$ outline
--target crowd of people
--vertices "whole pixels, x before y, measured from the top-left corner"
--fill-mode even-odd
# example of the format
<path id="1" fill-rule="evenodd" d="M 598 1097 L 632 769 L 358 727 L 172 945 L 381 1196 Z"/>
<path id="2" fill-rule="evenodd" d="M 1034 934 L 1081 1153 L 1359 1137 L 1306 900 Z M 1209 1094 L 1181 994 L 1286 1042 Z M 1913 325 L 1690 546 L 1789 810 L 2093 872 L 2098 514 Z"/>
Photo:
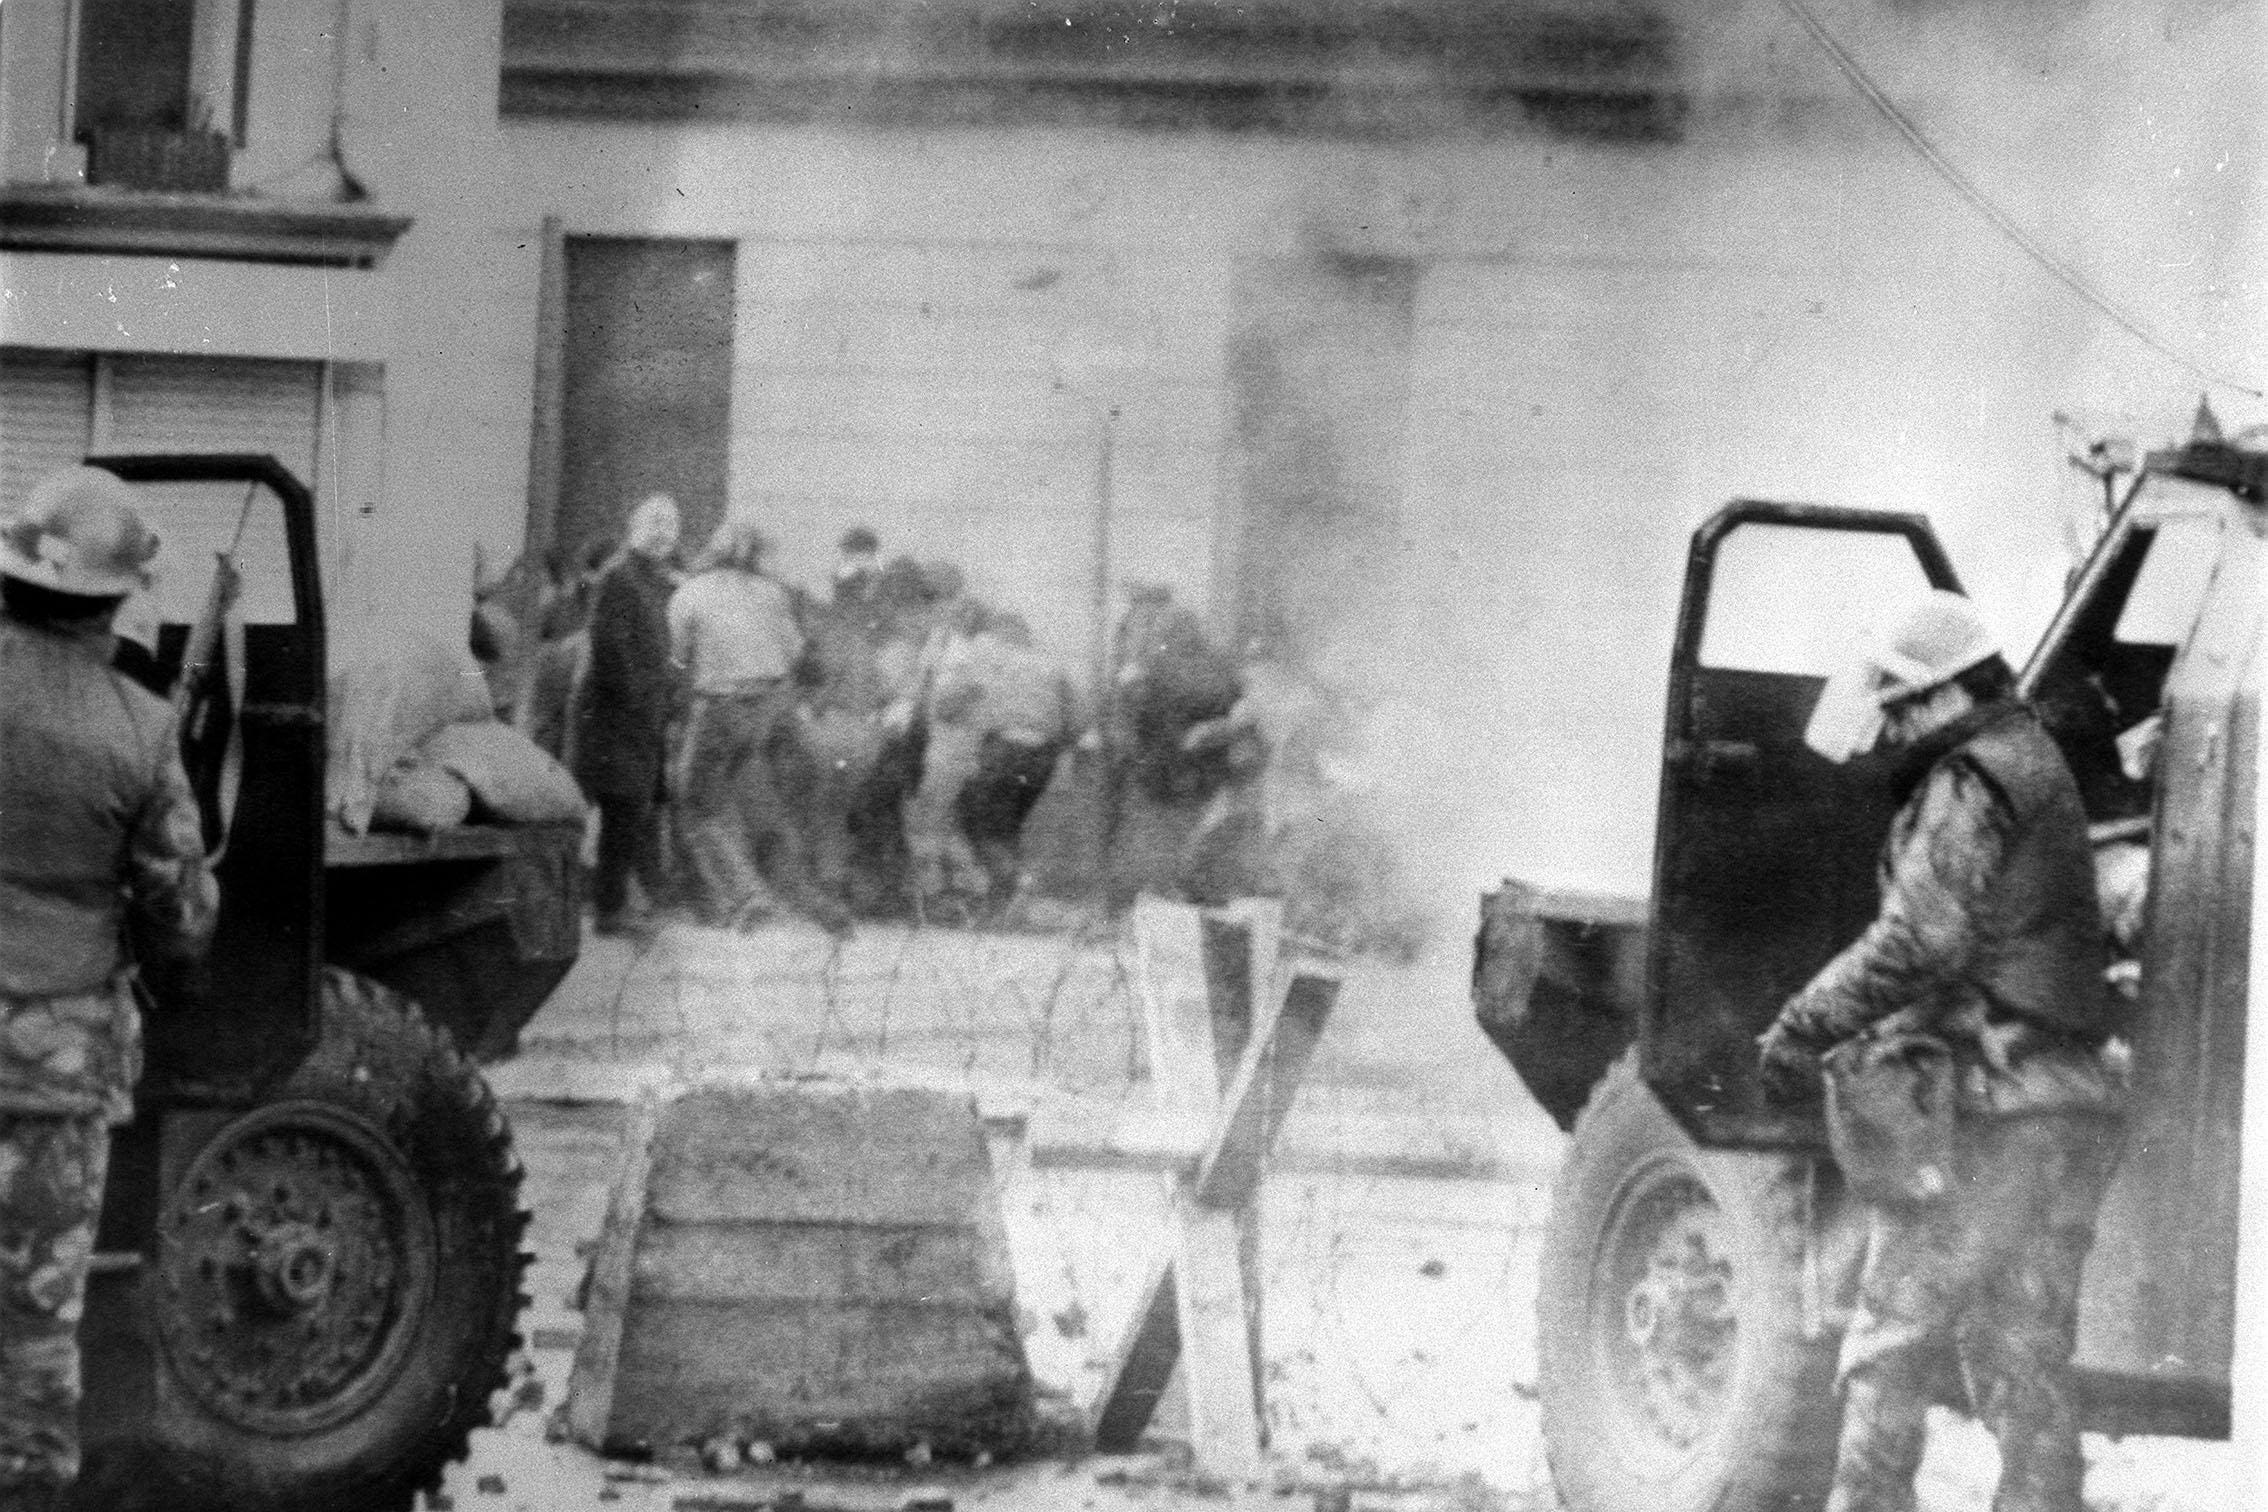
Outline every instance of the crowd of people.
<path id="1" fill-rule="evenodd" d="M 953 565 L 883 555 L 877 534 L 860 525 L 843 534 L 832 582 L 816 593 L 782 582 L 768 570 L 766 537 L 750 521 L 728 518 L 697 551 L 686 552 L 678 505 L 659 493 L 640 503 L 613 549 L 588 551 L 549 585 L 535 619 L 538 640 L 520 679 L 514 717 L 573 770 L 600 814 L 592 893 L 602 933 L 643 934 L 663 909 L 683 908 L 707 924 L 748 929 L 784 912 L 803 915 L 840 934 L 859 917 L 906 915 L 975 921 L 1010 914 L 1031 889 L 1021 841 L 1031 811 L 1086 723 L 1070 678 L 1035 642 L 1024 619 L 974 598 Z"/>

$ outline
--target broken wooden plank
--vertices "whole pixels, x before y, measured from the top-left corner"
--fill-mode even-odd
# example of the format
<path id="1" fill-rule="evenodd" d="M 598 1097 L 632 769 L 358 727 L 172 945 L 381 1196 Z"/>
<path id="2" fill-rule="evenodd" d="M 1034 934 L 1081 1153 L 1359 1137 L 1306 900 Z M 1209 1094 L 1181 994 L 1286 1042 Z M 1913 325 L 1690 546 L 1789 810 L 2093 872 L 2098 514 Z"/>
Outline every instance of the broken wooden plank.
<path id="1" fill-rule="evenodd" d="M 1097 1447 L 1116 1453 L 1135 1447 L 1177 1362 L 1182 1367 L 1189 1397 L 1193 1456 L 1204 1473 L 1250 1480 L 1261 1474 L 1265 1444 L 1258 1306 L 1257 1193 L 1264 1158 L 1309 1061 L 1338 989 L 1334 977 L 1303 973 L 1282 1001 L 1273 996 L 1281 916 L 1274 905 L 1247 907 L 1226 917 L 1147 899 L 1135 912 L 1143 1013 L 1162 1104 L 1207 1130 L 1193 1170 L 1183 1166 L 1172 1191 L 1175 1257 L 1155 1278 L 1120 1350 L 1095 1420 Z M 1200 974 L 1201 994 L 1190 987 L 1192 963 Z M 1227 1054 L 1226 1043 L 1241 1039 L 1241 1054 Z"/>
<path id="2" fill-rule="evenodd" d="M 1254 1395 L 1243 1268 L 1240 1264 L 1237 1213 L 1199 1207 L 1185 1182 L 1176 1193 L 1176 1294 L 1182 1370 L 1188 1404 L 1193 1464 L 1203 1473 L 1245 1481 L 1258 1480 L 1262 1469 L 1259 1414 Z"/>
<path id="3" fill-rule="evenodd" d="M 1175 1268 L 1170 1259 L 1154 1269 L 1142 1301 L 1112 1358 L 1120 1363 L 1114 1379 L 1097 1412 L 1094 1433 L 1095 1448 L 1106 1453 L 1133 1453 L 1164 1392 L 1180 1355 Z"/>
<path id="4" fill-rule="evenodd" d="M 1193 1132 L 1207 1128 L 1218 1100 L 1219 1076 L 1213 1044 L 1212 1011 L 1206 980 L 1202 917 L 1198 909 L 1144 895 L 1134 907 L 1138 992 L 1152 1077 L 1161 1099 Z"/>
<path id="5" fill-rule="evenodd" d="M 1265 1160 L 1313 1055 L 1341 986 L 1334 977 L 1303 972 L 1294 976 L 1282 1009 L 1263 1036 L 1248 1047 L 1194 1178 L 1195 1199 L 1206 1207 L 1231 1208 L 1247 1204 L 1256 1193 Z"/>

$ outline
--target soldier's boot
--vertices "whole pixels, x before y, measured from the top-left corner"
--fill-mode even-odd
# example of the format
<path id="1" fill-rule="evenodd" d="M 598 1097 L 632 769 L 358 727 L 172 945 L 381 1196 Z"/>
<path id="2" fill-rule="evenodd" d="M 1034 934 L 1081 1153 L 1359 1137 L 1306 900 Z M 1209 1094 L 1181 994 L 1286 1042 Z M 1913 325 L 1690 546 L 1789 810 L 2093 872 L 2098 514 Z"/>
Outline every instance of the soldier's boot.
<path id="1" fill-rule="evenodd" d="M 1921 1395 L 1894 1372 L 1862 1367 L 1851 1372 L 1844 1385 L 1842 1423 L 1833 1486 L 1824 1512 L 1914 1512 L 1916 1501 L 1914 1485 L 1925 1447 L 1926 1403 Z"/>

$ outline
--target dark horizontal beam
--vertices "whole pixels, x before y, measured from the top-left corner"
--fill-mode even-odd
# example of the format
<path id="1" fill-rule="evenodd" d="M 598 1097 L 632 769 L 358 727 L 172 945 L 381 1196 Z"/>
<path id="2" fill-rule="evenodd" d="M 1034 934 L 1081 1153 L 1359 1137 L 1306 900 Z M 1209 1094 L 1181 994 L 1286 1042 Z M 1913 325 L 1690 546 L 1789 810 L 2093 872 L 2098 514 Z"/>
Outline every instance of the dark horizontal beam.
<path id="1" fill-rule="evenodd" d="M 295 203 L 216 194 L 164 193 L 56 184 L 0 185 L 0 250 L 217 257 L 249 261 L 351 268 L 377 267 L 412 220 L 365 204 Z"/>
<path id="2" fill-rule="evenodd" d="M 1534 88 L 1484 91 L 1399 90 L 1274 84 L 1167 86 L 1115 83 L 1005 86 L 989 81 L 835 79 L 768 85 L 734 79 L 505 72 L 499 106 L 506 117 L 578 118 L 649 122 L 738 121 L 784 124 L 824 122 L 906 127 L 1052 125 L 1380 138 L 1457 133 L 1495 134 L 1533 131 L 1592 141 L 1647 143 L 1680 140 L 1686 127 L 1689 105 L 1682 93 Z"/>
<path id="3" fill-rule="evenodd" d="M 931 69 L 1011 75 L 1289 79 L 1425 65 L 1474 83 L 1673 82 L 1677 68 L 1677 33 L 1660 15 L 1632 7 L 1575 14 L 1514 5 L 1467 7 L 1393 5 L 1318 7 L 1294 4 L 1062 5 L 990 12 L 969 0 L 903 11 L 824 4 L 822 0 L 754 0 L 742 5 L 657 3 L 652 0 L 506 0 L 502 54 L 506 69 L 582 68 L 635 73 L 768 74 L 855 64 L 897 72 Z"/>
<path id="4" fill-rule="evenodd" d="M 800 120 L 820 115 L 890 121 L 1105 121 L 1131 124 L 1357 132 L 1536 125 L 1643 138 L 1672 133 L 1683 109 L 1679 31 L 1659 14 L 1622 4 L 1558 9 L 1436 0 L 1420 4 L 1170 2 L 1142 9 L 1109 3 L 1010 7 L 974 0 L 910 7 L 820 0 L 506 0 L 501 104 L 506 114 Z"/>

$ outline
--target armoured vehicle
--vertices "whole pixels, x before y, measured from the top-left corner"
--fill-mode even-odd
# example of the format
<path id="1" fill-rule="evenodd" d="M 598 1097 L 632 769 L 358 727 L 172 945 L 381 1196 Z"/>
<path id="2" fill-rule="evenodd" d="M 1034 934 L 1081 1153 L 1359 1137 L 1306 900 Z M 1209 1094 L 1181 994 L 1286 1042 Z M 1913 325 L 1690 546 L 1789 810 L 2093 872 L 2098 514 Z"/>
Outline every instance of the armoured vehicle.
<path id="1" fill-rule="evenodd" d="M 430 837 L 346 834 L 326 817 L 326 627 L 312 497 L 298 479 L 266 455 L 181 455 L 90 458 L 133 484 L 172 569 L 149 608 L 147 646 L 119 663 L 163 693 L 176 683 L 204 609 L 200 565 L 230 554 L 243 584 L 201 676 L 185 701 L 182 742 L 224 894 L 211 957 L 196 972 L 144 977 L 145 1063 L 134 1123 L 116 1131 L 86 1320 L 82 1507 L 403 1508 L 459 1454 L 504 1378 L 521 1301 L 521 1174 L 507 1126 L 470 1052 L 499 1053 L 574 961 L 579 940 L 578 826 L 466 826 Z"/>
<path id="2" fill-rule="evenodd" d="M 1873 916 L 1875 856 L 1893 810 L 1886 757 L 1833 766 L 1803 745 L 1808 713 L 1868 605 L 1959 581 L 1923 516 L 1736 500 L 1693 535 L 1670 668 L 1651 899 L 1556 894 L 1511 883 L 1484 901 L 1473 983 L 1479 1021 L 1572 1140 L 1555 1191 L 1539 1287 L 1540 1392 L 1547 1448 L 1560 1493 L 1573 1512 L 1760 1512 L 1818 1507 L 1831 1480 L 1838 1410 L 1832 1375 L 1862 1246 L 1858 1206 L 1847 1200 L 1815 1112 L 1788 1112 L 1760 1096 L 1753 1040 L 1791 993 Z M 2268 514 L 2268 454 L 2230 444 L 2203 424 L 2189 444 L 2144 457 L 2020 676 L 2079 777 L 2115 937 L 2113 979 L 2127 1000 L 2139 1110 L 2088 1268 L 2077 1359 L 2090 1428 L 2225 1438 L 2230 1431 L 2240 1133 Z M 1943 1401 L 1966 1407 L 1957 1374 L 1947 1369 Z"/>

